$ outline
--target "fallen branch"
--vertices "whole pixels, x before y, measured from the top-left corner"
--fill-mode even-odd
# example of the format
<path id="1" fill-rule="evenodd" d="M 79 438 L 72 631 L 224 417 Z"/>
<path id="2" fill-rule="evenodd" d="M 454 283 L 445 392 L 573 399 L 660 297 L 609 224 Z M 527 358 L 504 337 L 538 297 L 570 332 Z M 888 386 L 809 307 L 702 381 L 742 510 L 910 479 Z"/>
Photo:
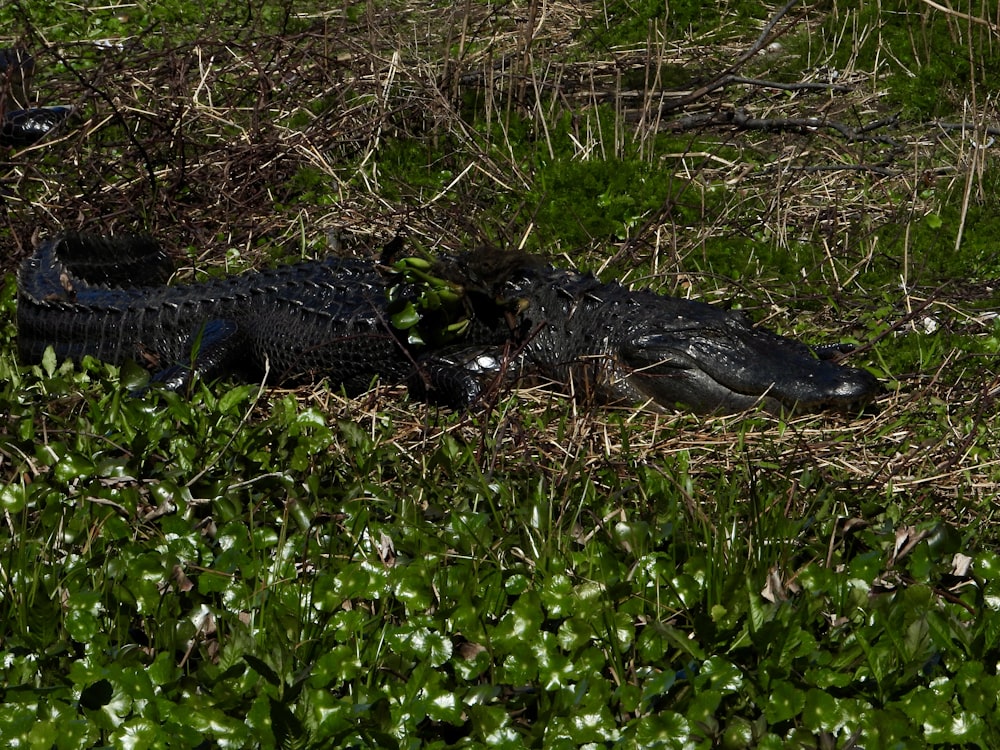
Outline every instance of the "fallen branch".
<path id="1" fill-rule="evenodd" d="M 880 165 L 858 164 L 840 164 L 803 166 L 771 164 L 753 173 L 759 175 L 780 172 L 814 173 L 847 171 L 862 172 L 868 172 L 887 177 L 896 177 L 904 172 Z"/>
<path id="2" fill-rule="evenodd" d="M 810 90 L 840 92 L 852 92 L 856 87 L 850 84 L 839 84 L 815 82 L 805 82 L 785 83 L 753 78 L 747 78 L 739 76 L 729 76 L 725 83 L 733 83 L 756 86 L 762 88 L 769 88 L 788 91 L 795 91 Z"/>
<path id="3" fill-rule="evenodd" d="M 771 32 L 780 20 L 798 0 L 790 0 L 773 15 L 754 44 L 731 65 L 708 83 L 684 96 L 672 101 L 661 104 L 660 111 L 661 115 L 681 108 L 699 99 L 725 85 L 728 79 L 748 60 L 767 45 L 773 39 Z"/>
<path id="4" fill-rule="evenodd" d="M 655 90 L 647 92 L 639 89 L 617 90 L 612 89 L 600 90 L 592 89 L 569 93 L 557 83 L 543 85 L 542 88 L 553 90 L 561 90 L 568 96 L 585 99 L 590 102 L 601 103 L 616 102 L 626 102 L 634 100 L 654 99 L 658 97 L 669 98 L 669 102 L 662 104 L 660 108 L 661 113 L 675 109 L 673 102 L 688 95 L 683 92 L 668 90 Z M 735 83 L 769 89 L 788 91 L 817 91 L 843 93 L 854 91 L 856 86 L 849 84 L 839 84 L 801 81 L 788 83 L 737 76 L 728 76 L 721 81 L 721 86 Z"/>
<path id="5" fill-rule="evenodd" d="M 981 128 L 969 123 L 953 123 L 937 121 L 932 121 L 931 125 L 946 131 L 960 131 L 964 134 L 966 131 L 970 131 L 974 134 L 981 134 L 993 136 L 1000 136 L 1000 128 L 989 126 Z"/>
<path id="6" fill-rule="evenodd" d="M 874 130 L 893 125 L 898 121 L 898 115 L 894 115 L 857 128 L 852 127 L 839 121 L 813 117 L 799 118 L 760 118 L 752 117 L 742 108 L 689 115 L 669 122 L 665 126 L 672 130 L 680 131 L 712 126 L 733 126 L 749 130 L 776 131 L 794 131 L 804 133 L 819 129 L 831 129 L 841 134 L 848 142 L 863 141 L 873 141 L 895 146 L 900 145 L 897 141 L 887 136 L 868 135 Z"/>

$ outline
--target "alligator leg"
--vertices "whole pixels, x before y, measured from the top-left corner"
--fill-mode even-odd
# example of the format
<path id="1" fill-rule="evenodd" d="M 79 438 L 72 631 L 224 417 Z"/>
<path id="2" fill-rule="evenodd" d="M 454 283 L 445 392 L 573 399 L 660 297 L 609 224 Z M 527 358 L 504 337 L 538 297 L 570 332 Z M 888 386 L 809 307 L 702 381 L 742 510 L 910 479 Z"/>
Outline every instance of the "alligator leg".
<path id="1" fill-rule="evenodd" d="M 230 320 L 214 319 L 206 322 L 194 332 L 185 349 L 191 352 L 191 359 L 189 363 L 174 363 L 155 373 L 151 379 L 150 383 L 160 383 L 169 390 L 178 391 L 189 386 L 195 378 L 206 379 L 219 372 L 224 370 L 238 349 L 242 339 L 238 325 Z"/>
<path id="2" fill-rule="evenodd" d="M 72 107 L 63 106 L 45 107 L 32 107 L 30 90 L 34 67 L 34 59 L 26 50 L 15 48 L 0 49 L 0 90 L 0 146 L 19 148 L 30 146 L 43 138 L 71 114 Z M 4 101 L 7 96 L 11 102 Z"/>
<path id="3" fill-rule="evenodd" d="M 0 121 L 0 146 L 22 148 L 30 146 L 38 142 L 67 118 L 72 112 L 72 108 L 65 106 L 52 106 L 10 111 L 5 113 Z"/>

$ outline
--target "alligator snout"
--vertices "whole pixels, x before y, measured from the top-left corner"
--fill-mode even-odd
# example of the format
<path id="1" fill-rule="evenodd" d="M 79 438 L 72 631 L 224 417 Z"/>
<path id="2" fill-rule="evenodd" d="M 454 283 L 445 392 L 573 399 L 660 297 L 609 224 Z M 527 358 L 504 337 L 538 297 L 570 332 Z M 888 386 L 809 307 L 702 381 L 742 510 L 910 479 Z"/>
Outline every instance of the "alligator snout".
<path id="1" fill-rule="evenodd" d="M 705 326 L 691 326 L 665 333 L 643 334 L 632 339 L 624 348 L 622 358 L 629 368 L 630 386 L 661 406 L 677 405 L 705 413 L 723 413 L 743 410 L 759 404 L 774 414 L 824 410 L 859 411 L 884 391 L 879 381 L 868 371 L 838 365 L 828 359 L 820 359 L 805 345 L 751 325 L 742 317 L 711 309 L 699 311 L 705 316 Z"/>

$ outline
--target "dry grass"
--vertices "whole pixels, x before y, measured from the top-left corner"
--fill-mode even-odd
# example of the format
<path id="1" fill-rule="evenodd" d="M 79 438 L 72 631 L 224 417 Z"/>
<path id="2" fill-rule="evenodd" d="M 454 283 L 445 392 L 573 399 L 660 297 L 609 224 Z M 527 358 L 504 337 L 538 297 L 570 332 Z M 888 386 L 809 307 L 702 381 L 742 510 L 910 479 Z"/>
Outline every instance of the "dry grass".
<path id="1" fill-rule="evenodd" d="M 311 30 L 282 36 L 165 45 L 151 35 L 123 40 L 120 47 L 83 44 L 38 52 L 37 87 L 49 101 L 74 103 L 86 118 L 60 142 L 39 148 L 58 150 L 77 171 L 58 180 L 31 167 L 39 153 L 19 153 L 6 176 L 12 193 L 31 182 L 32 207 L 16 206 L 7 225 L 23 250 L 25 224 L 52 229 L 78 223 L 109 229 L 140 226 L 211 253 L 211 245 L 251 246 L 263 238 L 295 237 L 307 221 L 309 236 L 334 228 L 391 231 L 403 223 L 431 239 L 452 223 L 463 192 L 515 190 L 529 187 L 531 178 L 514 159 L 500 161 L 484 134 L 472 132 L 460 111 L 462 93 L 484 88 L 486 117 L 502 122 L 515 109 L 534 116 L 542 140 L 556 115 L 569 110 L 579 117 L 579 159 L 620 155 L 626 142 L 640 142 L 646 157 L 690 181 L 689 194 L 721 184 L 739 188 L 746 201 L 732 206 L 734 224 L 752 206 L 754 223 L 782 245 L 809 236 L 819 226 L 830 239 L 832 255 L 859 249 L 858 229 L 926 211 L 917 194 L 930 180 L 961 180 L 984 159 L 961 133 L 920 127 L 900 130 L 884 107 L 878 71 L 832 70 L 821 62 L 822 49 L 803 54 L 763 50 L 745 63 L 740 77 L 675 111 L 676 101 L 727 71 L 749 46 L 745 31 L 724 26 L 708 40 L 669 41 L 654 27 L 644 48 L 607 48 L 599 59 L 580 45 L 581 29 L 601 30 L 601 8 L 561 3 L 494 8 L 472 4 L 442 8 L 411 2 L 402 10 L 384 12 L 371 8 L 354 22 L 337 10 L 311 17 Z M 379 147 L 387 138 L 453 139 L 466 166 L 447 195 L 387 206 L 378 166 Z M 307 206 L 274 206 L 287 194 L 289 180 L 304 166 L 325 174 L 338 202 L 334 213 Z M 774 123 L 814 117 L 859 131 L 853 142 L 826 125 L 770 131 L 721 126 L 736 113 Z M 689 153 L 664 155 L 653 152 L 652 135 L 665 130 L 691 132 Z M 744 82 L 786 77 L 789 66 L 801 70 L 800 84 L 830 84 L 831 88 L 790 92 Z M 783 16 L 765 40 L 809 32 L 815 18 Z M 707 235 L 728 227 L 668 227 L 684 233 L 680 263 Z M 602 132 L 589 107 L 610 101 L 621 116 L 613 132 Z M 968 114 L 970 126 L 996 126 L 995 102 L 989 96 Z M 633 248 L 653 244 L 667 216 L 654 216 L 630 239 Z M 687 70 L 689 88 L 679 90 L 662 80 L 663 71 Z M 750 158 L 718 157 L 720 134 L 727 146 Z M 43 72 L 61 64 L 70 69 L 46 80 Z M 419 227 L 425 213 L 431 226 Z"/>
<path id="2" fill-rule="evenodd" d="M 44 46 L 42 36 L 24 39 L 39 61 L 35 87 L 49 103 L 72 103 L 82 114 L 56 141 L 10 155 L 0 168 L 5 200 L 0 229 L 7 270 L 43 235 L 66 229 L 109 232 L 144 228 L 175 249 L 192 247 L 205 263 L 220 263 L 234 247 L 252 262 L 279 246 L 283 256 L 327 251 L 341 235 L 353 238 L 355 253 L 373 253 L 399 230 L 426 247 L 452 248 L 493 235 L 516 245 L 534 230 L 517 197 L 532 186 L 533 175 L 516 157 L 506 129 L 474 128 L 462 113 L 462 98 L 474 91 L 484 95 L 485 120 L 503 126 L 516 113 L 530 118 L 543 145 L 559 113 L 572 112 L 578 159 L 612 157 L 637 142 L 642 157 L 677 175 L 684 200 L 695 203 L 724 185 L 732 198 L 713 222 L 689 226 L 675 220 L 669 201 L 620 244 L 597 243 L 574 256 L 597 269 L 613 260 L 652 269 L 654 285 L 709 299 L 737 296 L 757 300 L 772 326 L 788 331 L 799 302 L 770 287 L 765 264 L 739 288 L 730 281 L 690 273 L 708 238 L 745 233 L 782 248 L 821 237 L 823 280 L 846 314 L 870 304 L 856 280 L 880 251 L 878 230 L 892 221 L 903 225 L 932 211 L 926 188 L 961 183 L 974 197 L 989 157 L 967 131 L 892 121 L 880 70 L 828 68 L 829 44 L 809 36 L 817 21 L 811 12 L 779 16 L 771 34 L 754 41 L 734 23 L 703 39 L 668 40 L 654 24 L 645 45 L 594 51 L 579 41 L 604 25 L 602 4 L 542 3 L 436 5 L 416 2 L 390 11 L 370 5 L 354 20 L 335 10 L 311 16 L 307 30 L 285 35 L 164 44 L 150 32 L 111 45 Z M 994 365 L 952 350 L 936 372 L 900 373 L 879 415 L 859 418 L 807 417 L 781 422 L 763 416 L 749 428 L 742 417 L 699 419 L 686 415 L 575 413 L 577 406 L 543 394 L 525 393 L 497 419 L 440 420 L 426 407 L 400 403 L 398 390 L 346 402 L 321 390 L 300 392 L 335 418 L 375 425 L 391 417 L 400 449 L 420 456 L 447 430 L 483 447 L 482 464 L 493 471 L 528 459 L 554 472 L 581 459 L 601 465 L 660 465 L 682 452 L 714 476 L 739 464 L 778 466 L 792 477 L 809 470 L 889 504 L 904 496 L 920 508 L 943 504 L 951 518 L 997 494 L 997 439 L 989 430 L 1000 381 Z M 901 298 L 885 336 L 912 335 L 928 315 L 985 337 L 993 321 L 967 312 L 966 296 L 909 287 L 909 257 L 900 259 Z M 452 147 L 454 180 L 443 191 L 427 193 L 396 183 L 379 161 L 385 143 L 398 138 Z M 979 91 L 962 118 L 981 134 L 998 125 L 996 97 Z M 732 67 L 756 41 L 765 43 L 726 83 L 676 107 Z M 686 153 L 658 154 L 653 141 L 661 131 L 687 134 Z M 326 205 L 295 181 L 304 173 L 319 175 Z M 593 112 L 596 103 L 611 103 L 617 114 L 611 133 Z M 843 331 L 826 310 L 799 324 Z M 800 52 L 765 45 L 795 37 L 812 40 Z M 825 84 L 792 92 L 759 83 L 773 75 L 775 83 Z M 487 208 L 506 197 L 511 207 L 504 225 Z M 574 409 L 571 427 L 561 434 L 551 414 Z M 627 461 L 621 458 L 622 421 L 631 424 Z M 685 87 L 662 77 L 680 69 L 691 74 Z M 873 32 L 845 27 L 844 35 Z"/>

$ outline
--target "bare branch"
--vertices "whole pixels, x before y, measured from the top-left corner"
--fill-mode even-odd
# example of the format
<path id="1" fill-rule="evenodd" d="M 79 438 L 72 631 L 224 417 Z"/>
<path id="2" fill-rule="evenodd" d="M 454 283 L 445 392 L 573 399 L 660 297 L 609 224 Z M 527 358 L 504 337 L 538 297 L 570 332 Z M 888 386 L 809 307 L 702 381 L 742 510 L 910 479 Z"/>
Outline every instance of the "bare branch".
<path id="1" fill-rule="evenodd" d="M 970 15 L 944 6 L 932 0 L 923 0 L 924 3 L 946 14 L 961 18 L 968 21 L 986 26 L 989 30 L 995 34 L 1000 34 L 1000 27 L 986 19 Z"/>
<path id="2" fill-rule="evenodd" d="M 754 44 L 731 65 L 708 83 L 687 95 L 661 105 L 661 114 L 681 108 L 699 99 L 726 84 L 728 78 L 741 66 L 769 43 L 772 38 L 771 33 L 773 29 L 784 15 L 794 6 L 797 0 L 790 0 L 773 15 Z"/>
<path id="3" fill-rule="evenodd" d="M 712 125 L 730 125 L 749 130 L 807 132 L 819 129 L 832 129 L 841 134 L 848 142 L 861 141 L 873 141 L 895 146 L 900 145 L 897 141 L 886 136 L 868 136 L 871 131 L 896 124 L 898 117 L 894 116 L 867 124 L 859 128 L 855 128 L 839 121 L 813 117 L 799 118 L 757 118 L 750 116 L 742 107 L 731 110 L 717 111 L 689 115 L 667 123 L 667 127 L 672 130 L 682 131 Z"/>

